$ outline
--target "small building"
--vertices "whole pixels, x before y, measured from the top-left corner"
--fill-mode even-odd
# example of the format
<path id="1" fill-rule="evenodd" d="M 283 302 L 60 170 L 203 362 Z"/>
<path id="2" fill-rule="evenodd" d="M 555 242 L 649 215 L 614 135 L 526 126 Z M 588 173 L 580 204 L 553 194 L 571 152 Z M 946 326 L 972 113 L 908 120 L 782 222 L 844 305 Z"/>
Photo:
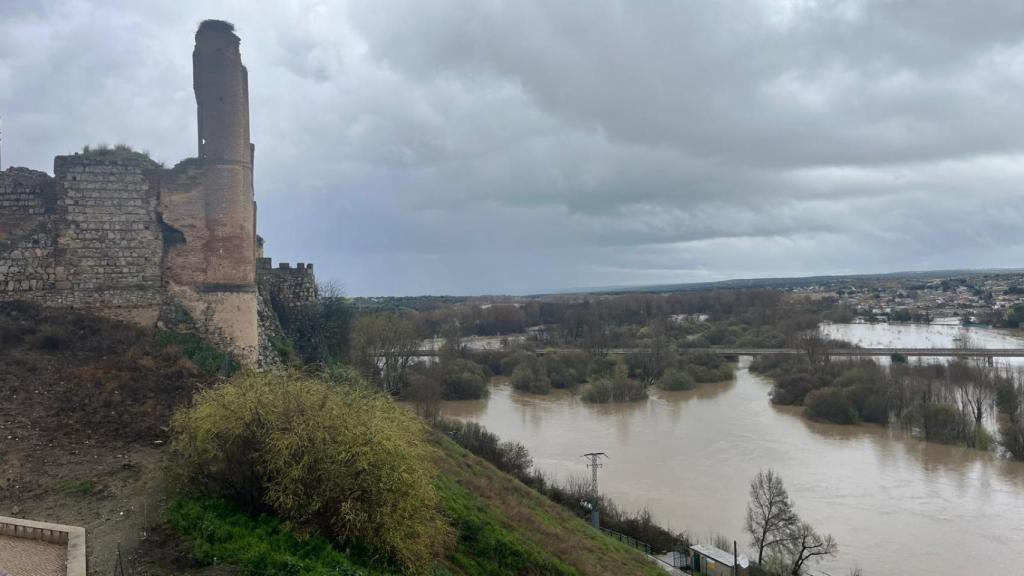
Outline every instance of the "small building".
<path id="1" fill-rule="evenodd" d="M 746 576 L 748 572 L 747 568 L 736 566 L 734 569 L 734 554 L 710 545 L 703 545 L 699 544 L 690 546 L 691 554 L 691 561 L 690 570 L 694 573 L 710 576 Z"/>

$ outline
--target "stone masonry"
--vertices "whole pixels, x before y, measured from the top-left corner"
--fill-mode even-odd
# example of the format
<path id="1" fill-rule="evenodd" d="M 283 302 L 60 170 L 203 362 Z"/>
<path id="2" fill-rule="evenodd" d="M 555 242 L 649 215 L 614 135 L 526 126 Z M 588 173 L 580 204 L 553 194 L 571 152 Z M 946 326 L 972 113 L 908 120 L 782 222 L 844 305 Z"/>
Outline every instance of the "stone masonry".
<path id="1" fill-rule="evenodd" d="M 311 265 L 288 272 L 263 272 L 258 286 L 273 291 L 261 299 L 257 285 L 257 257 L 263 256 L 257 244 L 252 176 L 254 147 L 249 140 L 248 77 L 240 56 L 240 40 L 229 23 L 207 20 L 200 25 L 193 54 L 194 82 L 198 114 L 198 156 L 167 170 L 144 155 L 123 149 L 92 151 L 54 158 L 54 176 L 20 167 L 0 172 L 0 300 L 31 300 L 45 305 L 74 307 L 146 325 L 195 330 L 227 347 L 245 362 L 256 363 L 266 339 L 259 336 L 258 310 L 265 300 L 300 301 L 317 297 Z"/>

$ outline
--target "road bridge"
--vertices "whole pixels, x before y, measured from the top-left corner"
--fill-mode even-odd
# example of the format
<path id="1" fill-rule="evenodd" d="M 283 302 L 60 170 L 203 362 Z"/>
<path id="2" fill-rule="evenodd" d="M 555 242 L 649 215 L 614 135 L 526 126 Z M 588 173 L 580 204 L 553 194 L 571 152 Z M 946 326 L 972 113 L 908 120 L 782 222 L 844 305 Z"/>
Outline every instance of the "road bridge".
<path id="1" fill-rule="evenodd" d="M 901 355 L 908 357 L 1017 357 L 1024 358 L 1024 348 L 927 348 L 886 347 L 882 348 L 828 348 L 815 351 L 816 354 L 833 357 L 869 357 Z M 680 351 L 699 352 L 710 352 L 725 356 L 803 355 L 808 354 L 807 350 L 800 348 L 759 348 L 737 347 L 704 347 L 686 349 Z M 623 355 L 644 352 L 643 348 L 612 348 L 603 352 L 613 355 Z M 548 348 L 537 351 L 541 355 L 561 352 L 578 351 L 578 349 L 566 348 Z"/>
<path id="2" fill-rule="evenodd" d="M 828 348 L 815 351 L 815 354 L 832 357 L 889 357 L 897 354 L 907 357 L 947 357 L 970 358 L 974 357 L 993 358 L 997 357 L 1010 358 L 1024 358 L 1024 348 L 923 348 L 901 347 L 883 347 L 879 348 Z M 702 347 L 683 349 L 679 352 L 710 352 L 729 357 L 744 356 L 789 355 L 806 355 L 808 350 L 800 348 L 764 348 L 742 347 Z M 645 348 L 610 348 L 600 352 L 611 355 L 624 355 L 647 352 Z M 578 348 L 542 348 L 534 351 L 537 355 L 577 352 L 583 351 Z M 421 357 L 438 356 L 438 351 L 434 349 L 421 349 L 414 354 Z"/>

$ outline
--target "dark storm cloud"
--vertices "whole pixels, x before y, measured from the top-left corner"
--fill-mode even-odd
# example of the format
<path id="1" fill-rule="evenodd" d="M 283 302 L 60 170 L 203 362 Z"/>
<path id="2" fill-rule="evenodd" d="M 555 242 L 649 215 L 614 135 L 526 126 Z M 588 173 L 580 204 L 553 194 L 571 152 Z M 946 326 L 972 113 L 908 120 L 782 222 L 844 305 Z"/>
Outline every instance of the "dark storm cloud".
<path id="1" fill-rule="evenodd" d="M 225 18 L 236 24 L 249 70 L 261 229 L 276 259 L 316 261 L 321 276 L 337 278 L 353 293 L 520 292 L 576 286 L 711 280 L 719 278 L 978 266 L 1019 266 L 1024 256 L 1019 198 L 1024 177 L 1024 5 L 1017 2 L 787 1 L 678 2 L 420 1 L 153 3 L 68 1 L 0 3 L 0 114 L 4 116 L 5 162 L 48 169 L 53 156 L 94 142 L 128 142 L 169 163 L 194 153 L 194 110 L 190 72 L 191 35 L 201 18 Z"/>

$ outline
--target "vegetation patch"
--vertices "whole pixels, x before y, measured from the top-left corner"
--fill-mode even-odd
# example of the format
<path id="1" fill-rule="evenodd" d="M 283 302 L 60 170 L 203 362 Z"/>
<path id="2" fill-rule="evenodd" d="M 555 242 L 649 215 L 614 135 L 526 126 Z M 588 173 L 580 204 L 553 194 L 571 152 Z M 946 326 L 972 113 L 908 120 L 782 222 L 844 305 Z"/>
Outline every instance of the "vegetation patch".
<path id="1" fill-rule="evenodd" d="M 65 480 L 58 483 L 57 488 L 60 492 L 67 494 L 82 495 L 88 495 L 97 490 L 97 486 L 95 482 L 91 480 Z"/>
<path id="2" fill-rule="evenodd" d="M 440 512 L 421 423 L 385 396 L 357 387 L 332 387 L 323 381 L 295 372 L 272 374 L 241 373 L 220 386 L 198 392 L 191 407 L 175 414 L 173 452 L 175 464 L 185 485 L 201 494 L 226 498 L 250 514 L 272 513 L 280 518 L 334 537 L 343 547 L 358 548 L 367 557 L 410 574 L 425 573 L 446 544 L 449 534 Z"/>
<path id="3" fill-rule="evenodd" d="M 304 535 L 296 532 L 279 520 L 269 515 L 250 516 L 223 499 L 209 498 L 183 498 L 172 502 L 167 511 L 167 520 L 170 526 L 187 540 L 196 559 L 205 564 L 229 564 L 240 568 L 243 574 L 260 575 L 357 576 L 385 576 L 393 573 L 373 569 L 352 559 L 345 553 L 337 549 L 328 539 L 316 534 Z"/>
<path id="4" fill-rule="evenodd" d="M 644 383 L 628 378 L 625 366 L 619 366 L 611 377 L 601 379 L 589 385 L 582 395 L 584 401 L 595 403 L 628 402 L 646 399 L 648 394 Z"/>
<path id="5" fill-rule="evenodd" d="M 196 334 L 184 332 L 159 331 L 156 338 L 159 345 L 169 348 L 177 347 L 183 356 L 189 359 L 202 373 L 212 376 L 229 376 L 237 371 L 239 367 L 238 361 L 228 353 L 212 345 Z"/>
<path id="6" fill-rule="evenodd" d="M 163 166 L 152 159 L 148 150 L 136 150 L 124 143 L 119 143 L 112 146 L 106 143 L 101 143 L 97 145 L 84 145 L 79 154 L 82 156 L 107 160 L 133 160 L 140 161 L 157 166 Z"/>

